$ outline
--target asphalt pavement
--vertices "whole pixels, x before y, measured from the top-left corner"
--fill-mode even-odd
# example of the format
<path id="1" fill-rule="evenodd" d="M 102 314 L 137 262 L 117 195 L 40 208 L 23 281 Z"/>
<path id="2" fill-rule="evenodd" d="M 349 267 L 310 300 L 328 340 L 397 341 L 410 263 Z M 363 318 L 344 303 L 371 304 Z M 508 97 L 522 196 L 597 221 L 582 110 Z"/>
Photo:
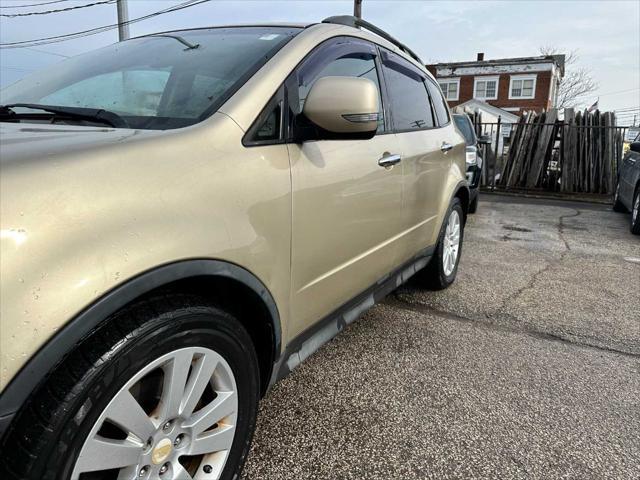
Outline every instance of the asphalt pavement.
<path id="1" fill-rule="evenodd" d="M 518 478 L 640 479 L 640 237 L 630 235 L 627 216 L 613 213 L 607 206 L 534 200 L 484 195 L 478 213 L 469 219 L 457 283 L 443 292 L 427 292 L 411 282 L 374 307 L 272 389 L 261 404 L 258 427 L 243 479 L 335 479 Z"/>

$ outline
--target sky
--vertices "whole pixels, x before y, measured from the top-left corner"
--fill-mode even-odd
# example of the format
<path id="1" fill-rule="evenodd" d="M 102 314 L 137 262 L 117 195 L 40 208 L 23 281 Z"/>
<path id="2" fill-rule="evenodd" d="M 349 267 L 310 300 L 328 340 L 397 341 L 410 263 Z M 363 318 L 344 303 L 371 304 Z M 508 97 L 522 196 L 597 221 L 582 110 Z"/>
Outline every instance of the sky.
<path id="1" fill-rule="evenodd" d="M 582 107 L 588 106 L 598 100 L 600 109 L 607 111 L 616 110 L 621 124 L 631 124 L 635 112 L 640 123 L 640 0 L 616 1 L 549 0 L 529 1 L 403 1 L 363 0 L 363 18 L 379 26 L 406 44 L 428 63 L 473 60 L 478 52 L 485 52 L 485 59 L 539 55 L 539 47 L 552 46 L 563 52 L 576 51 L 580 59 L 575 66 L 588 69 L 600 88 L 580 101 Z M 225 1 L 213 1 L 130 25 L 131 36 L 186 27 L 264 22 L 317 22 L 328 16 L 353 13 L 353 0 Z M 117 23 L 116 4 L 105 4 L 65 12 L 14 18 L 0 17 L 0 44 L 65 34 Z M 117 41 L 117 28 L 100 34 L 34 48 L 0 49 L 0 87 L 6 86 L 32 72 L 64 60 L 64 56 L 73 56 Z M 53 0 L 0 0 L 0 14 L 33 12 L 88 4 L 101 0 L 65 0 L 37 7 L 9 8 L 15 6 L 45 3 Z M 129 18 L 133 19 L 181 3 L 185 0 L 129 0 Z"/>

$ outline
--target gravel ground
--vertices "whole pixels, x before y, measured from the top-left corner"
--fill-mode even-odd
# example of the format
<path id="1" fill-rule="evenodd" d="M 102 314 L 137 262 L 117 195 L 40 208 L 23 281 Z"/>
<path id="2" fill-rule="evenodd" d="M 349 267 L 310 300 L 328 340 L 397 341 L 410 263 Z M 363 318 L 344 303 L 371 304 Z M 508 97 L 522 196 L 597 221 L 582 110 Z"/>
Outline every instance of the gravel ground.
<path id="1" fill-rule="evenodd" d="M 467 224 L 465 247 L 456 284 L 444 292 L 425 292 L 409 284 L 376 306 L 277 385 L 262 402 L 255 440 L 244 474 L 245 479 L 413 479 L 436 478 L 511 478 L 640 479 L 640 263 L 640 239 L 628 233 L 627 218 L 599 206 L 515 199 L 485 195 L 478 212 Z"/>

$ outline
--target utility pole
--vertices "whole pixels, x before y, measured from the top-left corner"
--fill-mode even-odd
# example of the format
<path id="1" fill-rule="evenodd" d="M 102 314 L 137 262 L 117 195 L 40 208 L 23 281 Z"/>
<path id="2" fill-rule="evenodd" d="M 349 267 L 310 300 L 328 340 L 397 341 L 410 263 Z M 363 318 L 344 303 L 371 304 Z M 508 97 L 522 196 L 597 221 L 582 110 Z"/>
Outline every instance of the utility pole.
<path id="1" fill-rule="evenodd" d="M 127 22 L 129 21 L 128 12 L 128 7 L 127 0 L 117 0 L 118 29 L 119 35 L 119 41 L 123 41 L 128 39 L 130 35 L 129 30 L 129 25 Z"/>
<path id="2" fill-rule="evenodd" d="M 362 17 L 362 0 L 354 0 L 354 16 L 357 18 L 361 19 Z"/>

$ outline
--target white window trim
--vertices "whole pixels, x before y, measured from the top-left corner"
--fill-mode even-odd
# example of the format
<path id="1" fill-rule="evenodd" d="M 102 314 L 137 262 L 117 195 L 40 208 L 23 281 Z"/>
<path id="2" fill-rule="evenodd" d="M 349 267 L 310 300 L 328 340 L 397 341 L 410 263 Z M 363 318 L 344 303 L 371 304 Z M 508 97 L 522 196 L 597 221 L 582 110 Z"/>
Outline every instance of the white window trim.
<path id="1" fill-rule="evenodd" d="M 508 99 L 535 99 L 536 93 L 537 75 L 510 75 L 510 81 Z M 533 80 L 533 87 L 531 96 L 513 96 L 512 93 L 513 80 Z"/>
<path id="2" fill-rule="evenodd" d="M 439 85 L 441 84 L 445 84 L 454 83 L 457 85 L 455 98 L 449 98 L 448 96 L 448 92 L 447 90 L 447 95 L 445 96 L 445 100 L 450 101 L 457 101 L 459 100 L 460 92 L 460 78 L 438 78 L 437 81 Z"/>
<path id="3" fill-rule="evenodd" d="M 499 76 L 481 76 L 477 77 L 474 77 L 474 82 L 473 97 L 482 100 L 497 100 L 499 93 Z M 477 95 L 477 83 L 480 81 L 496 81 L 495 97 L 481 97 Z"/>

